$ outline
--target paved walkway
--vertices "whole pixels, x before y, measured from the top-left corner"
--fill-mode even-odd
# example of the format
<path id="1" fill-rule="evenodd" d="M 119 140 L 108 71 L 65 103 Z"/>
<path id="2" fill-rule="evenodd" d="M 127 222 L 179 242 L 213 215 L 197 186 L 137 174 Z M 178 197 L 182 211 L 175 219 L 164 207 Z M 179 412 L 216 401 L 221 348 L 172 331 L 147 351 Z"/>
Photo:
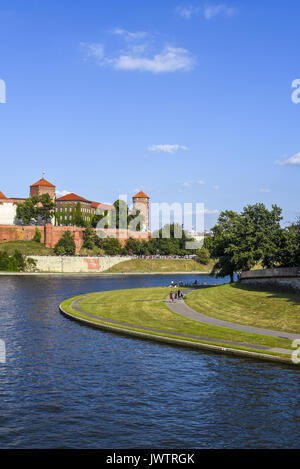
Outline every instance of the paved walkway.
<path id="1" fill-rule="evenodd" d="M 85 296 L 78 299 L 74 300 L 70 306 L 76 311 L 79 312 L 92 319 L 96 319 L 100 321 L 121 327 L 128 327 L 140 330 L 172 335 L 182 338 L 190 338 L 200 340 L 207 342 L 211 342 L 222 345 L 232 345 L 245 347 L 263 351 L 275 352 L 291 355 L 291 350 L 280 348 L 271 348 L 267 346 L 235 341 L 224 340 L 215 338 L 182 333 L 170 330 L 159 329 L 147 326 L 143 326 L 119 321 L 89 313 L 79 306 L 80 301 L 86 298 L 88 296 Z M 167 306 L 173 311 L 186 317 L 185 314 L 181 314 L 177 310 L 182 310 L 181 306 L 186 306 L 182 300 L 175 303 L 169 303 L 168 299 L 166 302 Z M 176 311 L 174 308 L 176 306 Z"/>
<path id="2" fill-rule="evenodd" d="M 300 339 L 300 334 L 291 333 L 287 332 L 272 330 L 250 326 L 240 324 L 222 320 L 209 316 L 197 312 L 191 308 L 182 300 L 177 300 L 176 302 L 172 302 L 167 298 L 165 301 L 166 305 L 174 312 L 180 315 L 193 320 L 210 325 L 216 326 L 239 331 L 280 338 L 288 339 L 292 341 L 295 339 Z M 193 290 L 189 290 L 184 293 L 188 293 Z"/>

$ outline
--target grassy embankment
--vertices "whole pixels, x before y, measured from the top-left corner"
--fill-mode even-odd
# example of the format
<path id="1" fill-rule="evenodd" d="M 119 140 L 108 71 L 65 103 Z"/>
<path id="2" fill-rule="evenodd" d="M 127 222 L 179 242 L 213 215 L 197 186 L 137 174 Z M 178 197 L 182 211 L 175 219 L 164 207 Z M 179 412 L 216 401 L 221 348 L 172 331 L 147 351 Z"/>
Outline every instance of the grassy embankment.
<path id="1" fill-rule="evenodd" d="M 212 270 L 213 264 L 212 260 L 208 265 L 198 263 L 192 259 L 191 260 L 183 259 L 135 259 L 122 262 L 110 268 L 105 272 L 112 273 L 152 273 L 156 272 L 160 273 L 169 272 L 173 273 L 180 272 L 208 272 L 208 273 Z"/>
<path id="2" fill-rule="evenodd" d="M 223 320 L 257 327 L 296 333 L 300 333 L 300 295 L 289 293 L 257 291 L 245 285 L 236 284 L 232 285 L 227 284 L 213 288 L 191 291 L 187 297 L 186 302 L 191 308 L 200 313 L 208 315 Z"/>
<path id="3" fill-rule="evenodd" d="M 26 256 L 35 255 L 54 255 L 53 249 L 47 247 L 42 243 L 34 241 L 25 241 L 19 240 L 21 241 L 13 241 L 0 244 L 0 250 L 6 252 L 10 255 L 14 254 L 15 250 L 19 250 L 22 254 Z"/>
<path id="4" fill-rule="evenodd" d="M 243 342 L 247 344 L 252 344 L 291 349 L 291 340 L 270 337 L 207 325 L 183 317 L 172 312 L 163 301 L 169 292 L 169 288 L 163 287 L 155 288 L 146 288 L 103 292 L 86 296 L 80 302 L 80 307 L 90 314 L 107 318 L 106 324 L 109 324 L 109 319 L 130 323 L 137 326 L 133 329 L 143 331 L 143 327 L 148 326 L 166 331 L 166 333 L 160 333 L 145 331 L 148 333 L 170 337 L 176 337 L 177 332 L 190 334 L 213 338 L 222 342 L 231 341 Z M 286 298 L 286 304 L 278 297 L 278 310 L 285 310 L 286 322 L 291 322 L 286 326 L 290 329 L 294 327 L 294 317 L 293 304 Z M 91 322 L 91 318 L 87 318 L 83 313 L 78 312 L 70 307 L 76 297 L 63 302 L 62 307 L 73 316 L 85 318 Z M 239 323 L 244 323 L 244 315 L 251 306 L 253 301 L 252 296 L 245 291 L 244 310 L 240 310 Z M 276 298 L 270 298 L 270 305 L 266 300 L 261 309 L 261 317 L 269 315 L 269 310 L 276 302 Z M 223 287 L 217 286 L 207 290 L 214 292 L 217 298 L 220 291 Z M 250 348 L 246 346 L 232 346 L 230 347 L 246 350 L 255 350 L 255 346 Z M 200 295 L 208 291 L 204 289 L 189 293 L 189 295 Z M 205 340 L 187 339 L 188 340 L 205 343 Z M 95 318 L 93 322 L 100 324 L 104 322 Z M 275 329 L 276 321 L 273 325 L 270 321 L 269 327 Z M 212 314 L 207 309 L 205 314 Z M 215 345 L 221 345 L 217 341 Z M 297 310 L 300 311 L 300 305 Z M 131 328 L 122 326 L 124 328 Z"/>

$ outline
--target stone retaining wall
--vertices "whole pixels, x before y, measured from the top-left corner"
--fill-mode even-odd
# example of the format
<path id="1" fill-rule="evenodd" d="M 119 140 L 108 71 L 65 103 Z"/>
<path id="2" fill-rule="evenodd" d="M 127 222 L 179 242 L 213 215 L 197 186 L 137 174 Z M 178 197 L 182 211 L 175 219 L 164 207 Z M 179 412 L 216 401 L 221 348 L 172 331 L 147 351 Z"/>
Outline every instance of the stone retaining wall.
<path id="1" fill-rule="evenodd" d="M 121 257 L 117 256 L 113 257 L 96 257 L 66 256 L 28 256 L 37 262 L 36 269 L 41 272 L 75 273 L 100 273 L 121 262 L 132 259 L 129 257 Z"/>
<path id="2" fill-rule="evenodd" d="M 252 285 L 257 288 L 283 291 L 300 293 L 300 267 L 298 268 L 285 268 L 269 269 L 248 271 L 242 273 L 240 278 L 242 284 Z"/>

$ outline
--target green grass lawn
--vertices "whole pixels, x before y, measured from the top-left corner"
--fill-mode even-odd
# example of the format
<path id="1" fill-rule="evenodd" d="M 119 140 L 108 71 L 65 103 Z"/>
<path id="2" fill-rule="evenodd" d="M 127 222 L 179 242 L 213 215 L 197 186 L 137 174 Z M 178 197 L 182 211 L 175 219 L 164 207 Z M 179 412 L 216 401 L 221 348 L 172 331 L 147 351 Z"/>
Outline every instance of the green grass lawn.
<path id="1" fill-rule="evenodd" d="M 53 249 L 47 247 L 43 244 L 35 241 L 25 241 L 19 240 L 21 241 L 13 241 L 0 244 L 0 250 L 5 251 L 10 255 L 12 255 L 16 249 L 20 251 L 23 255 L 29 256 L 32 255 L 53 255 Z"/>
<path id="2" fill-rule="evenodd" d="M 114 266 L 105 272 L 118 273 L 132 273 L 155 272 L 161 272 L 159 273 L 168 272 L 210 272 L 212 268 L 213 264 L 211 261 L 208 265 L 201 264 L 192 259 L 191 260 L 169 259 L 135 259 L 122 262 Z"/>
<path id="3" fill-rule="evenodd" d="M 101 316 L 107 319 L 106 323 L 109 323 L 109 319 L 125 322 L 136 325 L 138 329 L 143 330 L 143 326 L 148 326 L 168 331 L 170 336 L 176 336 L 176 332 L 198 335 L 223 340 L 243 342 L 290 349 L 291 341 L 284 339 L 280 339 L 248 333 L 241 332 L 203 324 L 183 317 L 171 311 L 163 301 L 169 293 L 169 288 L 163 287 L 156 287 L 154 288 L 145 288 L 103 292 L 86 296 L 80 302 L 79 306 L 87 312 L 96 316 Z M 74 310 L 70 306 L 74 298 L 64 301 L 62 307 L 68 312 L 76 316 L 83 317 L 85 316 Z"/>
<path id="4" fill-rule="evenodd" d="M 193 291 L 188 294 L 186 302 L 190 307 L 198 312 L 217 318 L 228 321 L 264 328 L 296 333 L 300 333 L 300 294 L 259 291 L 247 286 L 238 284 L 233 285 L 224 285 Z"/>

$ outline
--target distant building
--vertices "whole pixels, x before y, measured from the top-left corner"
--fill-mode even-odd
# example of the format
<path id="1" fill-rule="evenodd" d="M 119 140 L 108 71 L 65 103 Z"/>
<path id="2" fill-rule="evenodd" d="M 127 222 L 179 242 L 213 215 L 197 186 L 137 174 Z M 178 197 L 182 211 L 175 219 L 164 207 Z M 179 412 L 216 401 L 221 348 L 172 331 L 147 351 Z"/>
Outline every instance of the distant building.
<path id="1" fill-rule="evenodd" d="M 30 186 L 30 192 L 29 196 L 31 197 L 36 196 L 38 197 L 44 194 L 48 193 L 53 201 L 54 201 L 56 196 L 55 192 L 56 188 L 53 184 L 47 181 L 47 180 L 43 178 L 38 181 Z"/>
<path id="2" fill-rule="evenodd" d="M 204 232 L 197 232 L 193 229 L 192 228 L 187 234 L 190 238 L 199 243 L 205 242 L 204 241 L 205 237 L 208 237 L 213 235 L 212 231 L 205 230 Z"/>
<path id="3" fill-rule="evenodd" d="M 74 193 L 71 193 L 56 199 L 56 214 L 55 212 L 56 223 L 59 225 L 69 225 L 73 224 L 74 217 L 76 213 L 77 206 L 80 204 L 80 209 L 82 218 L 85 222 L 89 222 L 92 217 L 93 210 L 91 206 L 92 202 Z"/>
<path id="4" fill-rule="evenodd" d="M 142 215 L 143 221 L 141 229 L 141 231 L 145 232 L 149 232 L 149 203 L 150 197 L 142 191 L 141 191 L 132 197 L 133 203 L 133 208 L 135 211 L 139 210 L 141 215 Z"/>
<path id="5" fill-rule="evenodd" d="M 19 224 L 16 214 L 17 209 L 17 205 L 25 201 L 25 199 L 17 198 L 7 198 L 0 190 L 0 225 L 14 225 Z"/>
<path id="6" fill-rule="evenodd" d="M 58 225 L 69 225 L 73 223 L 77 208 L 80 203 L 80 210 L 83 221 L 89 223 L 95 215 L 105 214 L 106 210 L 108 213 L 108 223 L 112 222 L 111 221 L 111 212 L 116 209 L 113 205 L 107 204 L 103 204 L 98 202 L 94 202 L 78 195 L 73 193 L 71 193 L 56 199 L 56 221 Z"/>

